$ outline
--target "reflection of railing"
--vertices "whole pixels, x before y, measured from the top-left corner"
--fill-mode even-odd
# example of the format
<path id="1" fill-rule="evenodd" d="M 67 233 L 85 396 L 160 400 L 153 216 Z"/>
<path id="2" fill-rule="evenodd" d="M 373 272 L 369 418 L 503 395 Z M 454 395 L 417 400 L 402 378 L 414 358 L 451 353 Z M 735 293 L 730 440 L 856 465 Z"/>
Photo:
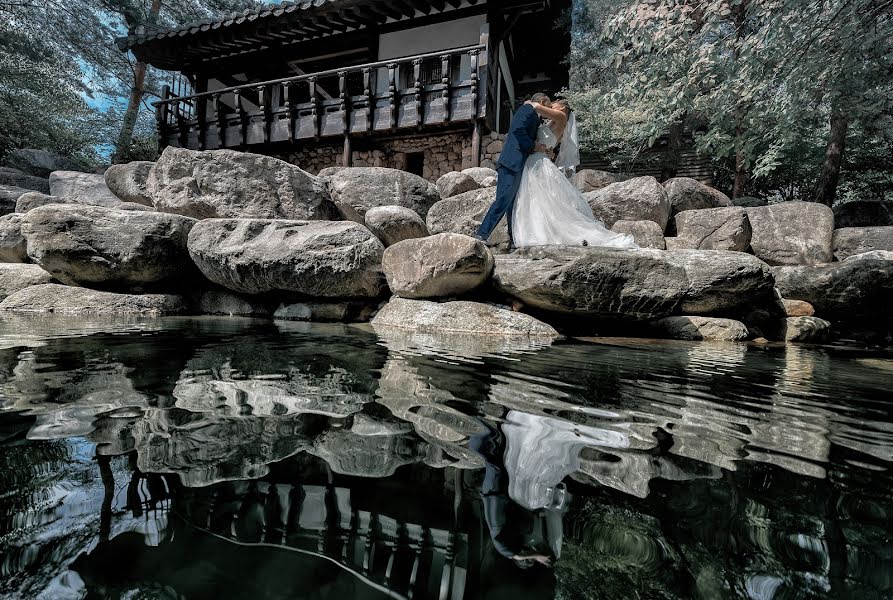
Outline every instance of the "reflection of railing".
<path id="1" fill-rule="evenodd" d="M 357 509 L 351 505 L 351 489 L 331 486 L 272 484 L 265 482 L 239 482 L 224 485 L 209 499 L 204 496 L 200 502 L 180 502 L 181 514 L 191 525 L 214 535 L 240 544 L 273 545 L 324 558 L 337 564 L 371 586 L 406 598 L 458 599 L 464 596 L 467 552 L 467 534 L 398 521 L 388 516 Z"/>
<path id="2" fill-rule="evenodd" d="M 419 127 L 475 120 L 486 113 L 486 61 L 479 59 L 487 45 L 476 45 L 456 49 L 255 83 L 250 83 L 174 98 L 166 88 L 161 101 L 154 103 L 160 144 L 198 149 L 234 147 L 384 131 L 407 127 Z M 327 93 L 326 88 L 337 91 L 337 95 Z"/>

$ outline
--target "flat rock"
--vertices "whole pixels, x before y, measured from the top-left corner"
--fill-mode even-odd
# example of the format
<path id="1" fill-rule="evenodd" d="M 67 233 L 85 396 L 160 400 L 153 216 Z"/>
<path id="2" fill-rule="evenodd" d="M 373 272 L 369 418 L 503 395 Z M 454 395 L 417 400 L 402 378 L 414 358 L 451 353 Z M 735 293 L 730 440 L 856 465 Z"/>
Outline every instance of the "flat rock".
<path id="1" fill-rule="evenodd" d="M 195 221 L 187 217 L 153 212 L 129 211 L 75 204 L 55 204 L 37 208 L 22 215 L 21 228 L 27 243 L 28 256 L 62 283 L 123 292 L 141 291 L 186 278 L 195 272 L 186 248 L 187 236 Z"/>
<path id="2" fill-rule="evenodd" d="M 666 249 L 666 243 L 663 231 L 658 224 L 653 221 L 647 220 L 635 221 L 621 220 L 614 223 L 611 229 L 612 231 L 632 235 L 635 242 L 640 248 L 650 248 L 662 250 Z"/>
<path id="3" fill-rule="evenodd" d="M 15 211 L 17 201 L 22 195 L 34 191 L 24 188 L 13 186 L 0 184 L 0 215 L 4 215 L 9 214 Z"/>
<path id="4" fill-rule="evenodd" d="M 187 303 L 180 296 L 157 294 L 134 295 L 113 293 L 56 284 L 44 284 L 28 287 L 12 294 L 0 303 L 0 311 L 31 313 L 49 313 L 79 315 L 125 315 L 158 316 L 188 313 Z"/>
<path id="5" fill-rule="evenodd" d="M 751 246 L 753 253 L 770 265 L 809 265 L 832 262 L 832 239 L 834 227 L 834 215 L 830 208 L 821 204 L 809 202 L 784 202 L 768 206 L 745 209 L 752 229 Z"/>
<path id="6" fill-rule="evenodd" d="M 384 206 L 369 209 L 365 215 L 365 226 L 387 247 L 404 240 L 424 237 L 428 235 L 427 227 L 419 215 L 410 209 L 397 206 Z"/>
<path id="7" fill-rule="evenodd" d="M 620 180 L 613 174 L 602 170 L 584 169 L 575 173 L 572 180 L 577 189 L 584 193 L 594 191 L 618 182 Z"/>
<path id="8" fill-rule="evenodd" d="M 267 156 L 230 150 L 195 151 L 168 146 L 150 171 L 146 186 L 157 211 L 178 214 L 199 219 L 224 218 L 327 220 L 340 220 L 340 213 L 332 202 L 322 180 L 284 161 Z"/>
<path id="9" fill-rule="evenodd" d="M 890 318 L 890 291 L 893 287 L 893 252 L 876 251 L 849 257 L 843 261 L 825 265 L 807 266 L 781 266 L 772 268 L 778 290 L 785 299 L 806 301 L 811 304 L 818 315 L 837 320 L 850 321 L 865 318 Z"/>
<path id="10" fill-rule="evenodd" d="M 16 201 L 15 210 L 16 213 L 25 213 L 37 207 L 52 204 L 73 203 L 65 199 L 39 192 L 33 191 L 21 195 Z"/>
<path id="11" fill-rule="evenodd" d="M 6 166 L 19 170 L 27 174 L 47 179 L 53 171 L 77 171 L 82 170 L 81 165 L 73 160 L 44 150 L 34 149 L 16 149 L 8 153 L 4 161 Z"/>
<path id="12" fill-rule="evenodd" d="M 49 183 L 47 178 L 30 175 L 16 169 L 8 167 L 0 167 L 0 184 L 38 191 L 45 193 L 49 193 Z"/>
<path id="13" fill-rule="evenodd" d="M 630 250 L 555 246 L 521 249 L 509 255 L 495 257 L 494 281 L 501 290 L 532 307 L 548 311 L 600 317 L 627 318 L 640 320 L 661 318 L 676 313 L 695 315 L 729 312 L 763 301 L 772 294 L 772 276 L 767 266 L 756 258 L 742 253 L 685 250 L 674 253 L 650 249 Z"/>
<path id="14" fill-rule="evenodd" d="M 521 336 L 554 338 L 559 336 L 554 328 L 528 315 L 476 302 L 458 301 L 438 303 L 429 301 L 393 298 L 378 313 L 372 320 L 372 325 L 376 328 L 395 328 L 412 330 L 418 332 L 440 332 L 508 336 Z"/>
<path id="15" fill-rule="evenodd" d="M 37 265 L 29 264 L 0 264 L 0 300 L 4 299 L 8 296 L 25 288 L 37 285 L 46 284 L 52 282 L 52 276 Z"/>
<path id="16" fill-rule="evenodd" d="M 721 192 L 692 178 L 684 177 L 674 177 L 662 183 L 671 203 L 671 214 L 692 210 L 716 208 L 734 206 L 730 198 Z"/>
<path id="17" fill-rule="evenodd" d="M 675 224 L 677 233 L 673 249 L 694 249 L 711 250 L 746 251 L 751 243 L 751 227 L 745 210 L 740 207 L 725 207 L 682 211 L 675 215 Z"/>
<path id="18" fill-rule="evenodd" d="M 839 228 L 885 226 L 893 226 L 893 201 L 856 200 L 839 204 L 834 207 L 835 226 Z"/>
<path id="19" fill-rule="evenodd" d="M 435 185 L 438 192 L 442 198 L 448 198 L 459 194 L 478 189 L 482 186 L 470 175 L 462 172 L 449 172 L 438 178 Z"/>
<path id="20" fill-rule="evenodd" d="M 75 171 L 55 171 L 49 175 L 50 195 L 59 197 L 75 203 L 110 207 L 114 207 L 121 202 L 106 185 L 104 175 L 93 173 L 86 173 Z"/>
<path id="21" fill-rule="evenodd" d="M 584 194 L 595 216 L 609 228 L 619 220 L 652 220 L 665 230 L 670 214 L 671 207 L 669 197 L 664 189 L 654 177 L 645 176 L 611 184 L 599 189 Z"/>
<path id="22" fill-rule="evenodd" d="M 475 235 L 483 219 L 496 197 L 496 187 L 491 187 L 472 191 L 442 200 L 433 205 L 428 213 L 426 220 L 427 228 L 431 234 L 444 233 L 456 233 L 469 236 Z M 506 221 L 504 218 L 497 226 L 487 241 L 488 245 L 507 245 L 509 240 Z"/>
<path id="23" fill-rule="evenodd" d="M 387 248 L 383 254 L 382 267 L 391 291 L 400 297 L 418 299 L 457 296 L 477 288 L 488 280 L 493 270 L 494 260 L 484 243 L 471 237 L 459 234 L 442 233 L 423 238 L 403 241 Z"/>
<path id="24" fill-rule="evenodd" d="M 0 262 L 5 263 L 25 263 L 30 262 L 27 252 L 27 248 L 26 241 L 21 231 L 21 225 L 22 215 L 16 214 L 11 214 L 0 217 Z"/>
<path id="25" fill-rule="evenodd" d="M 151 193 L 148 188 L 148 180 L 151 169 L 155 163 L 150 161 L 134 161 L 129 163 L 112 165 L 105 171 L 104 176 L 106 185 L 116 197 L 123 201 L 136 203 L 148 206 L 154 206 Z"/>
<path id="26" fill-rule="evenodd" d="M 345 218 L 361 223 L 366 212 L 371 208 L 378 206 L 400 206 L 411 209 L 424 218 L 432 206 L 441 199 L 435 185 L 416 175 L 400 170 L 381 167 L 352 167 L 339 169 L 324 177 L 332 199 Z"/>
<path id="27" fill-rule="evenodd" d="M 782 299 L 782 304 L 785 310 L 786 317 L 791 317 L 812 316 L 816 313 L 814 307 L 809 303 L 805 301 L 799 300 Z"/>
<path id="28" fill-rule="evenodd" d="M 879 226 L 877 227 L 850 227 L 835 229 L 833 236 L 833 255 L 838 260 L 842 260 L 855 255 L 878 250 L 893 251 L 893 226 Z"/>
<path id="29" fill-rule="evenodd" d="M 715 341 L 739 341 L 746 340 L 749 335 L 747 327 L 739 321 L 723 318 L 696 316 L 671 316 L 652 322 L 652 327 L 673 339 Z"/>
<path id="30" fill-rule="evenodd" d="M 781 337 L 786 341 L 793 342 L 801 342 L 818 343 L 826 341 L 829 337 L 831 332 L 831 323 L 825 320 L 811 316 L 798 316 L 794 317 L 788 317 L 783 321 Z"/>
<path id="31" fill-rule="evenodd" d="M 299 302 L 295 303 L 281 303 L 272 315 L 275 320 L 289 320 L 319 322 L 368 322 L 376 307 L 366 302 Z"/>
<path id="32" fill-rule="evenodd" d="M 494 186 L 497 177 L 497 173 L 494 169 L 487 167 L 471 167 L 461 170 L 462 173 L 470 176 L 478 183 L 480 187 L 487 187 Z"/>
<path id="33" fill-rule="evenodd" d="M 381 271 L 383 244 L 364 226 L 351 222 L 244 219 L 211 219 L 198 222 L 189 235 L 188 248 L 194 262 L 209 280 L 234 291 L 249 294 L 259 294 L 276 291 L 286 291 L 319 298 L 355 298 L 376 297 L 381 293 L 384 283 Z"/>

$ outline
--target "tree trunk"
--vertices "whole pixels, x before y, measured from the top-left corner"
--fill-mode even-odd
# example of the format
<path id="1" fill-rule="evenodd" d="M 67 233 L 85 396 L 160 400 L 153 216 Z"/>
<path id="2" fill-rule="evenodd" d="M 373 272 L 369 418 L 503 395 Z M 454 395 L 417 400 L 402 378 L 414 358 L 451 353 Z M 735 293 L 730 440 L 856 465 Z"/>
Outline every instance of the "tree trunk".
<path id="1" fill-rule="evenodd" d="M 745 130 L 743 123 L 745 113 L 750 109 L 739 104 L 736 110 L 735 143 L 735 174 L 732 194 L 732 198 L 738 198 L 744 196 L 744 190 L 747 179 L 747 158 L 743 146 L 743 137 Z M 737 63 L 740 56 L 741 45 L 746 33 L 745 29 L 747 13 L 747 0 L 742 0 L 735 13 L 736 41 L 733 52 L 734 59 Z"/>
<path id="2" fill-rule="evenodd" d="M 821 173 L 816 184 L 814 195 L 814 202 L 822 203 L 830 207 L 835 201 L 841 166 L 845 150 L 846 137 L 848 126 L 848 119 L 843 112 L 836 108 L 832 112 L 830 119 L 830 132 Z"/>
<path id="3" fill-rule="evenodd" d="M 732 198 L 738 198 L 745 195 L 745 185 L 747 181 L 746 156 L 742 148 L 741 138 L 743 133 L 743 127 L 737 126 L 736 131 L 735 175 L 732 194 Z"/>
<path id="4" fill-rule="evenodd" d="M 681 121 L 673 124 L 670 128 L 668 138 L 668 144 L 663 163 L 661 174 L 661 181 L 665 181 L 677 176 L 680 160 L 682 141 L 684 126 L 684 122 Z"/>

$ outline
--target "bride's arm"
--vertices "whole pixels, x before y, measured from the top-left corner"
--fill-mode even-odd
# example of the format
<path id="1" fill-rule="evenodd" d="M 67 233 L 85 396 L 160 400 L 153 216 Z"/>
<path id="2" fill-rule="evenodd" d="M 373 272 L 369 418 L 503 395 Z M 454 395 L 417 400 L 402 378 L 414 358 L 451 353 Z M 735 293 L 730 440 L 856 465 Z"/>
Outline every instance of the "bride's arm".
<path id="1" fill-rule="evenodd" d="M 564 111 L 556 109 L 549 108 L 535 102 L 531 102 L 531 104 L 534 109 L 540 116 L 553 120 L 556 124 L 562 128 L 567 124 L 567 116 Z"/>

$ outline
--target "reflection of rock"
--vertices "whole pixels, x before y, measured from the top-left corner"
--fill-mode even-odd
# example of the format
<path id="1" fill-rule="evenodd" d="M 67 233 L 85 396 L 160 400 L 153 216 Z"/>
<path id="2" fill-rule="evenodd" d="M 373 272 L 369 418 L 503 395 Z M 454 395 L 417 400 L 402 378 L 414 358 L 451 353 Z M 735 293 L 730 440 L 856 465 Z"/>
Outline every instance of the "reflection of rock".
<path id="1" fill-rule="evenodd" d="M 325 460 L 331 467 L 334 472 L 347 475 L 377 478 L 392 476 L 398 467 L 422 461 L 426 453 L 426 444 L 413 435 L 362 435 L 343 429 L 327 429 L 314 443 L 309 452 Z"/>
<path id="2" fill-rule="evenodd" d="M 587 449 L 582 452 L 579 462 L 578 478 L 580 473 L 600 484 L 640 498 L 648 497 L 649 490 L 649 481 L 657 478 L 675 481 L 685 481 L 704 478 L 717 479 L 722 476 L 721 470 L 713 465 L 692 461 L 683 466 L 681 461 L 675 460 L 670 456 L 656 456 L 651 454 L 638 452 L 603 452 Z"/>

